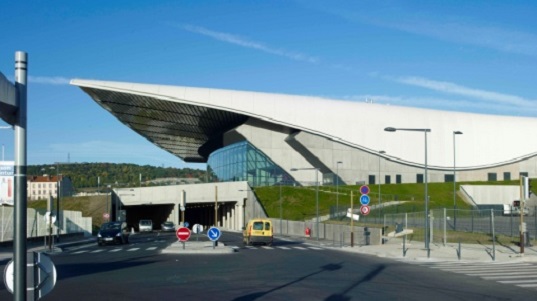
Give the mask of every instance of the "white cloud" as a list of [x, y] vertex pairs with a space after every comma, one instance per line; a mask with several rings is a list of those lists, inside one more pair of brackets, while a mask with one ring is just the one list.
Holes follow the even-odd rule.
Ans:
[[528, 107], [534, 107], [537, 103], [535, 100], [527, 99], [519, 96], [471, 88], [453, 83], [442, 81], [438, 81], [416, 76], [400, 77], [386, 77], [388, 76], [382, 78], [384, 78], [400, 83], [408, 85], [416, 86], [440, 92], [459, 95], [483, 100], [487, 102], [498, 103], [498, 104]]
[[28, 76], [28, 81], [31, 83], [43, 84], [54, 85], [68, 85], [70, 80], [70, 79], [63, 77], [56, 76], [54, 77], [33, 76]]
[[271, 47], [259, 42], [251, 41], [245, 38], [235, 35], [227, 33], [219, 32], [210, 30], [202, 27], [190, 25], [185, 25], [181, 27], [185, 30], [195, 33], [210, 37], [217, 40], [228, 43], [238, 45], [242, 47], [249, 48], [261, 51], [267, 53], [288, 58], [293, 60], [300, 61], [304, 61], [310, 63], [318, 63], [319, 59], [315, 57], [304, 54]]
[[376, 104], [387, 105], [393, 105], [418, 108], [425, 108], [437, 110], [482, 113], [486, 111], [490, 114], [521, 116], [535, 116], [537, 113], [537, 105], [533, 105], [525, 107], [512, 105], [504, 103], [492, 103], [459, 99], [449, 99], [433, 97], [398, 96], [365, 94], [363, 95], [348, 95], [335, 98], [366, 102], [366, 100], [371, 101]]

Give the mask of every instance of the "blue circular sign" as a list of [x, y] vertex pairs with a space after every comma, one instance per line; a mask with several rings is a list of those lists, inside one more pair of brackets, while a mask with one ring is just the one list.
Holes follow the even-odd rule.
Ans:
[[360, 199], [360, 203], [365, 206], [369, 204], [370, 202], [370, 198], [369, 196], [364, 194], [365, 195], [361, 195]]
[[365, 195], [369, 193], [370, 191], [369, 187], [366, 185], [362, 185], [360, 188], [360, 193]]
[[185, 221], [184, 223], [184, 227], [188, 227], [187, 228], [189, 227], [189, 223]]
[[217, 241], [221, 235], [221, 231], [216, 227], [212, 226], [207, 232], [207, 234], [208, 238], [212, 241]]

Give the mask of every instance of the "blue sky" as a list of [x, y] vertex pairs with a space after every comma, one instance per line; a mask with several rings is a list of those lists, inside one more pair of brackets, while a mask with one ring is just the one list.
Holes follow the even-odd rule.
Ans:
[[[13, 80], [15, 51], [26, 51], [29, 56], [28, 120], [28, 165], [49, 164], [56, 162], [105, 162], [175, 167], [205, 168], [204, 164], [188, 164], [151, 144], [119, 122], [78, 88], [68, 85], [70, 79], [75, 78], [243, 90], [327, 97], [352, 101], [371, 101], [384, 104], [490, 114], [537, 117], [537, 89], [535, 73], [537, 69], [537, 4], [532, 1], [170, 1], [7, 1], [0, 11], [0, 70], [8, 79]], [[4, 147], [4, 160], [13, 160], [13, 130], [0, 129], [0, 141]]]

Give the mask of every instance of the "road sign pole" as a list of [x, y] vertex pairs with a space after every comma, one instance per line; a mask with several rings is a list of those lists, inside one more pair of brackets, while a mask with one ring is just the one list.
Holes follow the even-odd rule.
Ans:
[[26, 301], [26, 279], [27, 275], [26, 268], [26, 255], [27, 247], [26, 243], [27, 235], [27, 167], [26, 163], [27, 155], [27, 150], [26, 145], [27, 139], [26, 135], [27, 121], [27, 53], [18, 50], [15, 54], [15, 85], [18, 109], [16, 115], [14, 127], [15, 141], [15, 175], [14, 179], [15, 185], [14, 220], [13, 220], [15, 232], [14, 241], [14, 301]]

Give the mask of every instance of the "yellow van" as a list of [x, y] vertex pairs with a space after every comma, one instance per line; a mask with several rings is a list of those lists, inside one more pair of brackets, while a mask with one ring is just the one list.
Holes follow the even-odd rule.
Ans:
[[247, 225], [243, 231], [243, 241], [245, 245], [261, 244], [265, 244], [271, 246], [273, 242], [273, 229], [272, 222], [267, 219], [261, 219], [257, 218], [249, 221]]

